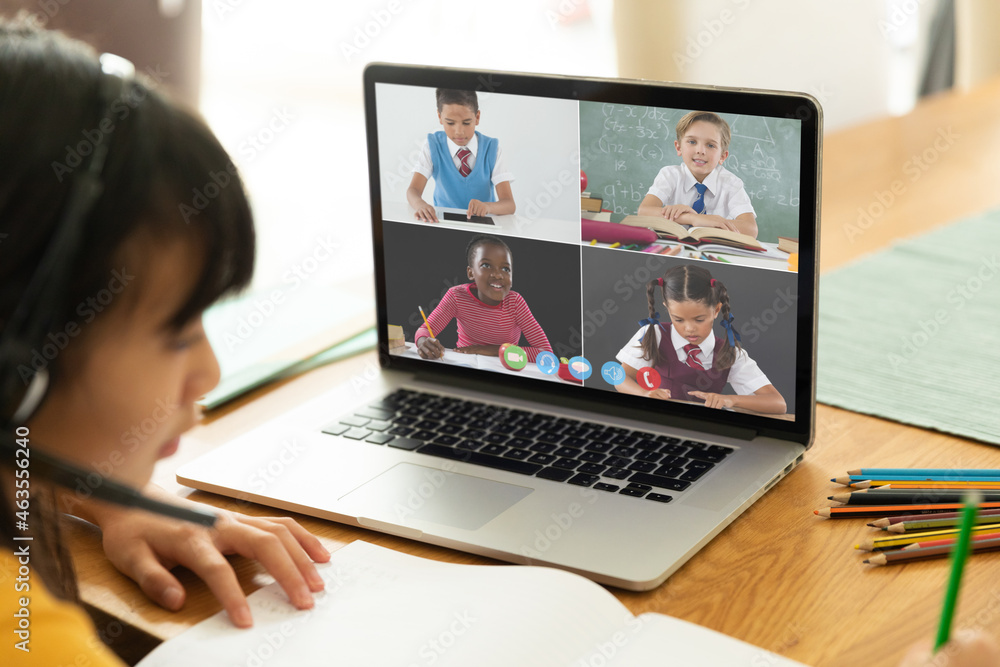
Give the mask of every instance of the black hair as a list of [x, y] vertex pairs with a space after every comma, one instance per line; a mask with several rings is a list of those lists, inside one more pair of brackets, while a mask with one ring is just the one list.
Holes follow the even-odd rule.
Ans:
[[[725, 320], [731, 312], [728, 292], [724, 284], [718, 279], [714, 279], [708, 270], [693, 264], [685, 264], [668, 269], [662, 277], [661, 298], [662, 303], [690, 301], [702, 303], [711, 308], [721, 304], [720, 316]], [[648, 324], [646, 332], [642, 339], [643, 358], [650, 362], [650, 366], [657, 366], [661, 360], [656, 336], [654, 331], [656, 324]], [[734, 362], [740, 345], [737, 340], [735, 346], [727, 345], [712, 359], [712, 370], [721, 371], [730, 368]], [[660, 279], [653, 279], [648, 283], [646, 289], [649, 315], [650, 319], [656, 311], [656, 288], [659, 284]]]
[[494, 245], [502, 247], [507, 251], [508, 255], [512, 258], [512, 253], [509, 247], [503, 240], [498, 237], [490, 235], [477, 235], [468, 243], [466, 250], [468, 267], [472, 267], [473, 262], [476, 249], [484, 245]]
[[451, 104], [466, 106], [471, 109], [474, 114], [479, 112], [478, 98], [475, 91], [437, 88], [436, 91], [436, 101], [438, 114], [442, 112], [444, 105]]
[[[187, 295], [167, 325], [178, 330], [225, 294], [246, 287], [253, 274], [255, 243], [252, 215], [243, 185], [229, 156], [201, 119], [171, 102], [141, 77], [128, 84], [122, 96], [108, 107], [100, 92], [105, 75], [93, 49], [56, 32], [40, 30], [25, 18], [0, 19], [0, 191], [0, 333], [10, 319], [64, 215], [75, 181], [76, 169], [98, 142], [107, 142], [108, 152], [102, 174], [103, 190], [80, 222], [80, 242], [72, 262], [73, 283], [65, 287], [61, 303], [38, 304], [49, 310], [54, 329], [79, 320], [78, 305], [106, 288], [115, 269], [144, 269], [136, 250], [153, 253], [160, 241], [181, 239], [203, 252], [203, 263]], [[75, 586], [68, 580], [56, 536], [41, 550], [52, 558], [38, 559], [40, 576], [54, 594], [71, 598]], [[0, 536], [13, 536], [11, 506], [1, 497]], [[61, 355], [50, 368], [54, 384], [60, 382]], [[136, 240], [147, 242], [138, 248], [132, 246]], [[0, 498], [6, 481], [0, 477]]]

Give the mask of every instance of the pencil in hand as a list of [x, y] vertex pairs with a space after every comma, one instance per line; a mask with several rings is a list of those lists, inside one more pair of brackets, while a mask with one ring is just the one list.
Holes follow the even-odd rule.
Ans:
[[418, 306], [418, 309], [424, 321], [429, 334], [431, 339], [436, 339], [435, 335], [422, 308], [422, 306]]
[[973, 490], [967, 494], [963, 511], [963, 518], [958, 539], [955, 544], [952, 556], [952, 566], [943, 606], [942, 614], [934, 649], [936, 653], [950, 638], [951, 627], [965, 563], [969, 552], [972, 528], [981, 498], [979, 492]]

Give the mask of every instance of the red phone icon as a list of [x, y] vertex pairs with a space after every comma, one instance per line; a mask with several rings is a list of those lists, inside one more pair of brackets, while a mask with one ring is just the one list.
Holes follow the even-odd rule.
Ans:
[[643, 367], [637, 371], [637, 381], [640, 387], [651, 391], [660, 387], [661, 383], [661, 376], [653, 367]]

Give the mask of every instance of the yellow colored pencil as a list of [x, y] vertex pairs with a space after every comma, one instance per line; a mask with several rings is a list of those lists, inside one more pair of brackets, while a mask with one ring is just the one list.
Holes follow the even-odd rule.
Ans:
[[[879, 550], [906, 546], [910, 544], [936, 539], [957, 536], [960, 532], [960, 528], [954, 528], [907, 533], [894, 537], [867, 539], [856, 545], [856, 549], [868, 551]], [[972, 534], [987, 534], [997, 532], [997, 526], [992, 524], [971, 527]]]
[[435, 336], [430, 326], [427, 318], [421, 306], [418, 306], [419, 311], [425, 323], [425, 325], [431, 338], [434, 340]]

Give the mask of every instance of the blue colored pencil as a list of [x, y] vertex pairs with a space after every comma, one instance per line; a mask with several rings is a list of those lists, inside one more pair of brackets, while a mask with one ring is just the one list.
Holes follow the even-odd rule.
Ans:
[[869, 481], [875, 480], [880, 482], [905, 481], [949, 482], [960, 481], [991, 482], [1000, 482], [1000, 476], [983, 476], [973, 477], [930, 475], [926, 476], [916, 475], [884, 475], [880, 476], [864, 475], [849, 475], [844, 477], [831, 478], [831, 481], [842, 484], [849, 484], [854, 482]]
[[957, 477], [1000, 477], [1000, 469], [927, 469], [915, 468], [911, 469], [901, 468], [864, 468], [846, 471], [850, 475], [863, 475], [870, 479], [876, 478], [882, 479], [888, 476], [895, 476], [899, 475], [908, 476], [926, 475], [931, 476], [941, 476], [950, 478]]

